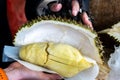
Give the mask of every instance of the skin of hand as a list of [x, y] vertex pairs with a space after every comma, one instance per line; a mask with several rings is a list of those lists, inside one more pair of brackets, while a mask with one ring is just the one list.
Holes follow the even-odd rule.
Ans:
[[34, 71], [29, 69], [17, 62], [12, 63], [11, 65], [4, 69], [5, 73], [6, 71], [6, 75], [7, 75], [9, 80], [64, 80], [57, 74], [53, 74], [47, 73], [40, 71]]
[[[80, 16], [82, 19], [84, 24], [86, 25], [93, 30], [92, 22], [90, 21], [88, 16], [86, 12], [82, 12], [84, 13], [80, 14]], [[72, 0], [72, 5], [71, 3], [72, 9], [72, 15], [75, 16], [77, 15], [80, 9], [80, 6], [78, 1], [76, 0]], [[62, 8], [62, 4], [60, 3], [53, 3], [50, 8], [52, 10], [50, 11], [56, 12], [60, 11]]]

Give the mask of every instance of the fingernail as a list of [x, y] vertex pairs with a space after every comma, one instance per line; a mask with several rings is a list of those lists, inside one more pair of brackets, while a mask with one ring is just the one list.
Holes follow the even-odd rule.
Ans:
[[73, 15], [76, 16], [77, 15], [77, 11], [73, 11]]

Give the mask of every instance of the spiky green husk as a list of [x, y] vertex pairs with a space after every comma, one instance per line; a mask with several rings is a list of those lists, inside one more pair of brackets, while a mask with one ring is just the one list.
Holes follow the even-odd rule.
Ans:
[[20, 29], [26, 27], [30, 27], [34, 24], [32, 23], [36, 23], [44, 20], [48, 20], [59, 21], [66, 23], [73, 24], [84, 28], [90, 31], [91, 31], [91, 32], [96, 34], [97, 33], [93, 30], [91, 30], [88, 26], [84, 25], [80, 22], [76, 21], [75, 20], [66, 18], [67, 17], [62, 18], [61, 16], [57, 17], [54, 15], [53, 16], [47, 15], [49, 16], [44, 16], [36, 17], [38, 18], [31, 20], [33, 21], [29, 21], [21, 27], [20, 28], [19, 30], [22, 30]]
[[100, 35], [100, 39], [102, 42], [103, 47], [104, 45], [105, 50], [104, 50], [106, 54], [103, 56], [106, 56], [107, 61], [110, 57], [110, 54], [114, 52], [115, 48], [115, 46], [119, 46], [120, 44], [120, 22], [118, 22], [118, 23], [111, 26], [111, 28], [105, 29], [103, 30], [98, 32], [99, 37]]
[[94, 41], [97, 49], [98, 49], [100, 57], [102, 58], [103, 56], [104, 50], [103, 52], [103, 47], [100, 40], [99, 39], [97, 33], [93, 30], [92, 30], [88, 27], [84, 25], [80, 22], [77, 22], [77, 21], [65, 18], [53, 16], [42, 16], [38, 17], [38, 18], [31, 21], [23, 25], [18, 31], [18, 33], [17, 32], [14, 40], [14, 45], [15, 43], [15, 41], [17, 34], [24, 29], [26, 29], [30, 27], [36, 23], [40, 22], [41, 21], [45, 21], [49, 20], [54, 21], [58, 21], [59, 23], [59, 21], [64, 23], [76, 25], [76, 26], [81, 27], [89, 34], [89, 33], [94, 36], [96, 37]]
[[115, 40], [115, 41], [120, 43], [120, 22], [118, 22], [118, 23], [113, 25], [112, 27], [111, 25], [111, 28], [100, 31], [99, 33], [101, 34], [105, 33], [103, 34], [107, 34]]

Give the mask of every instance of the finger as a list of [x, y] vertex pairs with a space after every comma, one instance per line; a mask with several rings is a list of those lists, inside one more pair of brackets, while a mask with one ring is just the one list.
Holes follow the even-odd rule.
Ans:
[[76, 0], [72, 0], [72, 15], [75, 16], [78, 14], [80, 7], [79, 2]]
[[83, 23], [93, 30], [92, 22], [90, 21], [88, 16], [86, 12], [83, 12], [81, 15], [81, 16]]
[[60, 11], [62, 8], [62, 4], [60, 3], [53, 3], [52, 5], [51, 3], [50, 9], [51, 11], [56, 12]]

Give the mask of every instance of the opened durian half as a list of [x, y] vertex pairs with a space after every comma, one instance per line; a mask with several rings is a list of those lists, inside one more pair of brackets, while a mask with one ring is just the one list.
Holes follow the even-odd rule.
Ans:
[[116, 47], [120, 45], [120, 22], [119, 22], [115, 24], [110, 27], [111, 28], [104, 29], [98, 32], [98, 34], [100, 38], [101, 42], [102, 40], [102, 45], [103, 45], [105, 50], [104, 50], [106, 54], [103, 56], [106, 57], [106, 62], [109, 60], [110, 56], [110, 54], [114, 52], [115, 49], [115, 45]]
[[99, 31], [100, 34], [105, 33], [107, 34], [118, 42], [120, 43], [120, 22], [118, 22], [118, 23], [113, 25], [111, 28], [102, 30], [103, 31]]
[[37, 19], [32, 21], [33, 22], [29, 22], [21, 27], [21, 28], [17, 33], [14, 40], [14, 45], [17, 46], [27, 45], [27, 44], [39, 42], [47, 42], [64, 43], [70, 45], [78, 49], [83, 55], [91, 58], [95, 60], [99, 63], [102, 64], [102, 62], [103, 62], [101, 58], [102, 56], [102, 47], [100, 42], [96, 33], [85, 26], [74, 21], [67, 19], [62, 19], [61, 17], [49, 16], [42, 16]]

